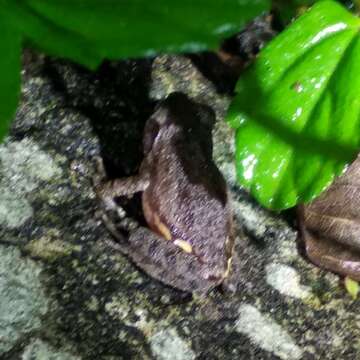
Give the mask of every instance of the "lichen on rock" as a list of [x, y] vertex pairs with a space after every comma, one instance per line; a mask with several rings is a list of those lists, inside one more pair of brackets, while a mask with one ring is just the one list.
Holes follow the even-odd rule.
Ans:
[[49, 304], [43, 287], [41, 283], [40, 276], [42, 269], [40, 265], [31, 260], [22, 257], [19, 250], [12, 246], [0, 246], [0, 340], [0, 355], [10, 350], [21, 338], [34, 331], [40, 329], [42, 325], [41, 318], [47, 313]]

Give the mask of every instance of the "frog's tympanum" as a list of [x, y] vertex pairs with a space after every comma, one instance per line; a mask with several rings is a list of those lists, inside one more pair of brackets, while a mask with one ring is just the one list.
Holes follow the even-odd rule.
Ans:
[[356, 280], [360, 280], [360, 157], [358, 157], [342, 176], [337, 179], [320, 197], [311, 203], [300, 208], [299, 212], [300, 228], [305, 247], [306, 253], [310, 260], [319, 266], [343, 275], [347, 275]]
[[117, 244], [121, 251], [129, 256], [140, 268], [153, 277], [169, 285], [182, 290], [203, 293], [222, 283], [229, 271], [231, 254], [233, 246], [232, 219], [226, 183], [212, 159], [212, 142], [211, 131], [215, 118], [209, 108], [195, 103], [182, 94], [174, 93], [161, 103], [146, 123], [143, 140], [144, 159], [141, 165], [138, 175], [124, 179], [117, 179], [97, 187], [97, 192], [106, 205], [111, 204], [114, 198], [142, 191], [142, 205], [145, 218], [150, 229], [141, 226], [132, 232], [126, 240], [118, 238]]

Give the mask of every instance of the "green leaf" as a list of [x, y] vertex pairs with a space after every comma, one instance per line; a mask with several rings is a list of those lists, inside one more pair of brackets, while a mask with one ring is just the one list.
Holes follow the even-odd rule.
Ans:
[[21, 49], [21, 38], [19, 33], [9, 24], [0, 8], [0, 32], [1, 36], [0, 45], [0, 80], [0, 142], [7, 133], [10, 122], [15, 113], [18, 104], [20, 91], [20, 71]]
[[347, 276], [344, 281], [345, 287], [348, 293], [349, 293], [353, 300], [356, 300], [359, 293], [359, 283], [356, 281]]
[[257, 60], [240, 79], [236, 88], [237, 94], [229, 110], [227, 120], [236, 130], [236, 159], [238, 179], [263, 205], [273, 209], [289, 208], [300, 202], [310, 201], [323, 191], [356, 155], [360, 144], [360, 129], [359, 125], [360, 113], [360, 19], [354, 16], [334, 1], [320, 1], [269, 44], [260, 54]]
[[19, 0], [0, 0], [0, 4], [3, 12], [8, 20], [22, 33], [27, 42], [43, 51], [49, 55], [57, 56], [71, 59], [92, 69], [94, 69], [100, 64], [103, 59], [101, 55], [90, 41], [81, 37], [53, 24], [45, 18], [41, 17], [35, 13], [23, 2]]
[[54, 55], [70, 58], [94, 68], [103, 58], [114, 59], [147, 55], [165, 51], [169, 52], [196, 51], [217, 47], [221, 39], [240, 30], [245, 23], [263, 11], [269, 9], [269, 0], [196, 0], [159, 0], [155, 1], [141, 0], [3, 0], [11, 18], [31, 42], [46, 52]]

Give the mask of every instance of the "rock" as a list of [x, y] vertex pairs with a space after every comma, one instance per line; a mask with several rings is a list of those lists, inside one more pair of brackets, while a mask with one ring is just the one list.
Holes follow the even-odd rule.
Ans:
[[64, 351], [58, 351], [48, 344], [39, 339], [37, 339], [31, 343], [25, 348], [20, 360], [80, 360], [80, 357], [74, 356], [68, 352]]
[[283, 329], [274, 321], [260, 313], [254, 306], [246, 304], [242, 304], [239, 309], [239, 317], [236, 323], [236, 329], [238, 332], [246, 334], [251, 340], [261, 348], [269, 352], [273, 353], [280, 358], [284, 360], [297, 360], [302, 358], [303, 354], [302, 350], [297, 346], [287, 332]]
[[311, 296], [311, 291], [309, 287], [303, 286], [300, 283], [300, 276], [298, 272], [293, 268], [288, 265], [286, 265], [275, 263], [271, 263], [266, 266], [266, 279], [268, 284], [278, 291], [284, 295], [300, 299], [305, 299]]
[[29, 139], [24, 139], [21, 141], [15, 141], [6, 143], [0, 146], [0, 161], [1, 165], [0, 190], [0, 225], [13, 229], [22, 226], [33, 214], [33, 210], [26, 196], [37, 188], [42, 182], [51, 180], [51, 179], [60, 175], [61, 170], [55, 164], [51, 157], [46, 153], [40, 150], [36, 143]]
[[162, 330], [152, 335], [149, 340], [152, 351], [158, 360], [194, 360], [196, 356], [195, 354], [191, 349], [191, 347], [182, 340], [174, 329], [168, 329], [166, 330]]
[[41, 317], [47, 313], [48, 307], [48, 301], [45, 295], [43, 287], [40, 280], [41, 266], [30, 259], [22, 258], [19, 250], [12, 246], [0, 246], [0, 348], [0, 356], [12, 349], [13, 346], [32, 332], [41, 328]]

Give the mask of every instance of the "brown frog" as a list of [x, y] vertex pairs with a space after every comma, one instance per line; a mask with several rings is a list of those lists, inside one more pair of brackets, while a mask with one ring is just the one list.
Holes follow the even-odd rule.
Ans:
[[212, 143], [211, 130], [215, 120], [214, 114], [206, 107], [192, 101], [186, 96], [180, 93], [173, 93], [159, 105], [154, 113], [147, 121], [144, 132], [143, 143], [144, 159], [139, 170], [139, 174], [128, 178], [104, 182], [96, 187], [98, 195], [107, 207], [115, 210], [114, 198], [142, 191], [142, 204], [143, 212], [149, 228], [139, 227], [132, 231], [126, 240], [115, 227], [113, 223], [105, 222], [117, 239], [116, 247], [128, 256], [142, 269], [151, 276], [173, 287], [186, 291], [204, 293], [223, 282], [229, 273], [233, 243], [232, 217], [226, 183], [222, 175], [212, 159]]

